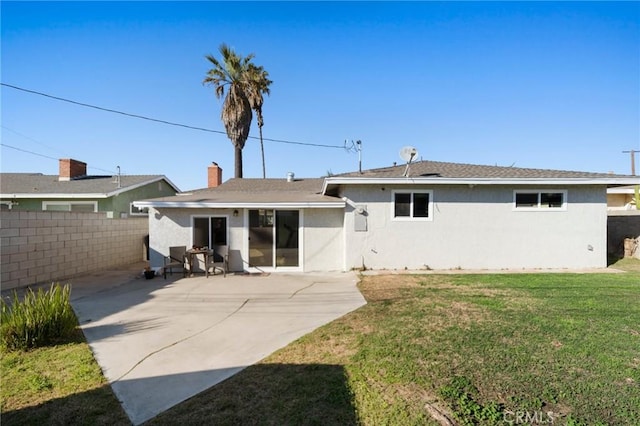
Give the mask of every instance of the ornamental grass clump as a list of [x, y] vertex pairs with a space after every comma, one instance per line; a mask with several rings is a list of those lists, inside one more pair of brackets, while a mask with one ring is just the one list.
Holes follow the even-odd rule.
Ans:
[[77, 325], [77, 319], [70, 303], [70, 285], [52, 284], [49, 290], [45, 291], [41, 288], [36, 292], [28, 288], [22, 301], [15, 290], [11, 303], [1, 300], [0, 336], [2, 345], [9, 350], [23, 350], [43, 346], [62, 341], [72, 336]]

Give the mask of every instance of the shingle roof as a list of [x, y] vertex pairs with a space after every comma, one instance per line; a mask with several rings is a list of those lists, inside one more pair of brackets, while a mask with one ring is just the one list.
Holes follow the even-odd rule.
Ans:
[[[431, 161], [421, 161], [410, 164], [408, 176], [413, 177], [471, 178], [503, 178], [507, 179], [520, 178], [543, 179], [582, 178], [588, 178], [635, 177], [628, 175], [614, 175], [606, 173], [599, 173], [542, 169], [467, 164]], [[355, 172], [340, 174], [334, 176], [341, 177], [382, 178], [404, 177], [406, 164], [388, 167], [366, 170], [361, 173]]]
[[116, 177], [112, 176], [89, 176], [68, 181], [59, 181], [58, 175], [45, 175], [38, 173], [0, 173], [0, 194], [31, 194], [35, 197], [40, 197], [49, 194], [67, 194], [71, 195], [94, 194], [106, 194], [125, 191], [130, 187], [134, 187], [166, 178], [162, 175], [126, 175], [120, 176], [120, 188], [118, 188]]
[[218, 187], [202, 189], [184, 193], [176, 196], [157, 198], [148, 201], [152, 203], [163, 203], [214, 204], [218, 203], [231, 204], [243, 204], [247, 203], [260, 204], [305, 203], [334, 203], [342, 200], [321, 194], [324, 179], [319, 178], [299, 179], [289, 182], [285, 179], [238, 179], [234, 178], [227, 181]]
[[[231, 205], [259, 204], [314, 203], [318, 206], [341, 203], [342, 199], [329, 195], [322, 195], [325, 178], [296, 179], [292, 182], [282, 179], [230, 179], [218, 187], [201, 189], [173, 196], [146, 200], [150, 205], [166, 207], [209, 207], [220, 205], [227, 207]], [[590, 179], [624, 178], [639, 179], [637, 176], [615, 175], [604, 173], [596, 173], [479, 165], [464, 164], [429, 161], [411, 163], [409, 177], [428, 177], [450, 179], [577, 179], [585, 178]], [[403, 178], [406, 165], [396, 166], [335, 175], [331, 179], [346, 178], [338, 184], [346, 184], [353, 180], [362, 183], [361, 179], [370, 179]]]
[[[296, 179], [290, 182], [285, 179], [244, 179], [232, 178], [223, 183], [221, 186], [217, 187], [216, 191], [249, 192], [292, 192], [321, 193], [324, 179], [320, 178], [312, 178]], [[203, 191], [209, 191], [212, 189], [204, 189]]]

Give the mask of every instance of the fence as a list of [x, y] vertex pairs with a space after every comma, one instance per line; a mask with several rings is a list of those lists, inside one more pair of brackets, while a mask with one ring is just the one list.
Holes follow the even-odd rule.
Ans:
[[11, 211], [1, 211], [0, 215], [1, 263], [1, 284], [3, 290], [35, 284], [57, 281], [85, 274], [138, 262], [145, 259], [145, 239], [148, 234], [148, 218], [108, 219], [105, 212], [91, 213]]

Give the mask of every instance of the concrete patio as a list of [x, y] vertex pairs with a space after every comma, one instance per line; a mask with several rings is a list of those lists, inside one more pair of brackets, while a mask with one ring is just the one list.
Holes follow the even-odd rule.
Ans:
[[105, 272], [71, 280], [72, 286], [72, 303], [89, 344], [106, 377], [133, 424], [140, 424], [163, 411], [220, 382], [320, 326], [342, 316], [366, 303], [356, 286], [357, 279], [354, 273], [239, 275], [182, 278], [181, 274], [147, 280], [141, 275], [142, 265], [135, 265], [126, 270]]

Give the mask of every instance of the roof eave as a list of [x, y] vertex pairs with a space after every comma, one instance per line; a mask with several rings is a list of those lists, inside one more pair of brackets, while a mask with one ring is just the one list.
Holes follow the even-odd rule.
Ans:
[[627, 177], [621, 178], [452, 178], [430, 177], [405, 177], [383, 178], [341, 177], [330, 177], [325, 179], [322, 190], [322, 194], [326, 193], [328, 187], [336, 185], [343, 185], [347, 184], [356, 185], [369, 185], [373, 184], [398, 185], [413, 185], [418, 184], [441, 185], [605, 185], [609, 186], [630, 185], [635, 185], [640, 184], [640, 177], [636, 178], [631, 178]]
[[132, 204], [139, 208], [149, 207], [156, 208], [230, 208], [239, 209], [244, 208], [267, 209], [276, 209], [325, 208], [329, 209], [344, 208], [346, 204], [344, 201], [320, 202], [270, 202], [266, 203], [254, 202], [233, 202], [183, 201], [137, 201]]

